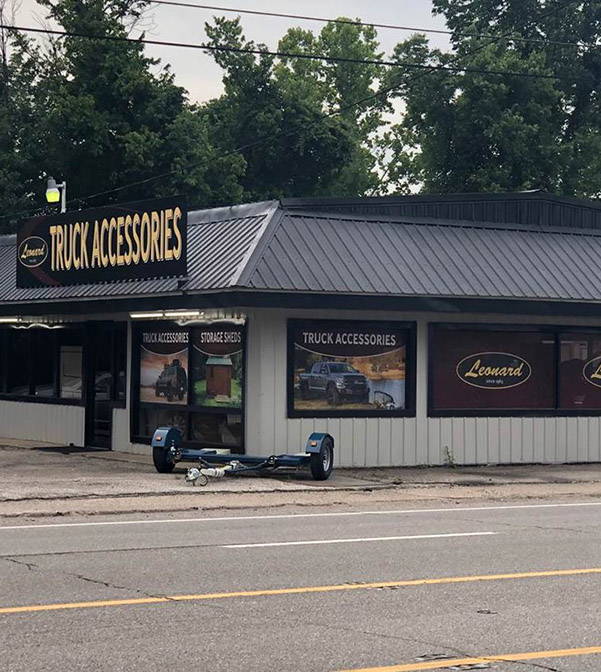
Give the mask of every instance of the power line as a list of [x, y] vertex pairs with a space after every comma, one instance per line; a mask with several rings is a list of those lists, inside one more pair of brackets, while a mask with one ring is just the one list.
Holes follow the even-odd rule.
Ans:
[[466, 33], [434, 28], [416, 27], [393, 24], [381, 23], [341, 18], [329, 18], [306, 15], [257, 10], [224, 7], [220, 6], [199, 4], [177, 0], [148, 0], [152, 4], [190, 8], [221, 12], [307, 21], [364, 27], [423, 33], [437, 34], [458, 37], [473, 37], [498, 40], [505, 39], [523, 43], [528, 43], [559, 46], [568, 46], [582, 48], [599, 48], [601, 45], [596, 44], [522, 37], [517, 35], [505, 34], [500, 36], [488, 33]]
[[[84, 203], [97, 197], [118, 192], [136, 186], [174, 175], [178, 170], [172, 170], [167, 172], [110, 189], [74, 199], [70, 199], [67, 203]], [[313, 123], [335, 116], [370, 101], [381, 97], [402, 85], [403, 81], [398, 81], [392, 85], [344, 106], [335, 109], [321, 115]], [[257, 140], [220, 154], [222, 157], [241, 152], [264, 143], [273, 139], [273, 135], [271, 134]], [[471, 55], [481, 50], [490, 44], [503, 39], [503, 36], [491, 37], [489, 44], [479, 45], [461, 56]], [[561, 5], [543, 14], [541, 18], [555, 13], [559, 10], [565, 9], [568, 5], [572, 4], [577, 0], [567, 0], [565, 4]], [[421, 72], [410, 81], [416, 81], [428, 75], [432, 69]], [[0, 216], [0, 220], [9, 217], [15, 217], [21, 214], [25, 214], [25, 210], [21, 212]], [[33, 212], [29, 211], [31, 216], [39, 215], [39, 209]], [[281, 133], [284, 137], [293, 134], [289, 131]], [[466, 70], [457, 70], [457, 72], [466, 72]], [[128, 41], [137, 41], [129, 38]], [[456, 54], [455, 60], [460, 57]], [[47, 32], [41, 30], [35, 32]], [[550, 77], [556, 79], [560, 78]]]
[[527, 72], [518, 72], [510, 71], [422, 64], [404, 61], [394, 61], [375, 59], [361, 59], [346, 57], [336, 57], [323, 54], [316, 54], [297, 52], [289, 52], [246, 47], [235, 47], [223, 45], [213, 45], [156, 40], [141, 38], [137, 39], [124, 36], [106, 35], [97, 35], [46, 28], [41, 28], [0, 24], [0, 28], [13, 32], [21, 32], [43, 34], [56, 36], [123, 43], [130, 43], [193, 49], [207, 51], [259, 55], [269, 55], [273, 57], [361, 65], [373, 65], [387, 67], [400, 67], [428, 71], [444, 71], [458, 73], [462, 72], [476, 74], [558, 80], [556, 75]]

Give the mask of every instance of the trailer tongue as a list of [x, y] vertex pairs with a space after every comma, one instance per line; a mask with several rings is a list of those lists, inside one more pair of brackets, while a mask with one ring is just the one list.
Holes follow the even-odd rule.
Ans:
[[171, 473], [178, 462], [197, 462], [197, 466], [188, 469], [186, 480], [194, 484], [206, 485], [208, 479], [239, 475], [251, 472], [272, 472], [276, 470], [292, 470], [309, 469], [314, 480], [328, 480], [333, 468], [334, 440], [330, 434], [316, 432], [311, 434], [306, 443], [304, 453], [272, 455], [265, 457], [234, 454], [220, 452], [214, 449], [196, 449], [184, 446], [181, 431], [172, 425], [156, 428], [152, 438], [153, 459], [155, 467], [159, 473]]

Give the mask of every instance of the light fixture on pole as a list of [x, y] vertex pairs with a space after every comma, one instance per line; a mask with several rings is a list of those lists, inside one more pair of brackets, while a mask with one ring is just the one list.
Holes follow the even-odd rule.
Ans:
[[60, 202], [60, 212], [62, 213], [66, 212], [66, 180], [58, 184], [53, 177], [49, 177], [47, 181], [46, 198], [48, 203], [52, 204]]

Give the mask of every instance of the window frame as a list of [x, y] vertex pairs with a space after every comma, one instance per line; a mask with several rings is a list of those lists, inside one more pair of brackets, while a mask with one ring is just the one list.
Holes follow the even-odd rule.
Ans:
[[[43, 333], [42, 329], [28, 329], [21, 332], [27, 334], [29, 356], [28, 361], [28, 381], [29, 395], [17, 395], [7, 392], [7, 349], [8, 337], [11, 332], [10, 327], [0, 327], [0, 401], [9, 401], [44, 404], [85, 407], [87, 403], [87, 387], [89, 375], [89, 359], [90, 340], [88, 334], [94, 327], [95, 322], [80, 322], [66, 325], [67, 330], [78, 331], [81, 335], [82, 359], [82, 395], [77, 399], [60, 396], [60, 354], [61, 340], [59, 331], [48, 330], [52, 342], [51, 347], [54, 371], [53, 396], [40, 396], [35, 394], [36, 381], [33, 366], [33, 356], [36, 334]], [[118, 399], [116, 393], [118, 367], [116, 355], [117, 347], [117, 336], [119, 329], [123, 329], [125, 338], [124, 347], [126, 355], [125, 381], [127, 377], [127, 322], [108, 322], [111, 326], [111, 362], [113, 378], [111, 392], [112, 398], [109, 402], [113, 408], [127, 408], [127, 391], [123, 399]], [[125, 329], [117, 325], [125, 324]]]
[[[561, 335], [565, 333], [601, 334], [601, 326], [579, 326], [528, 323], [515, 325], [507, 323], [493, 324], [487, 324], [468, 322], [430, 322], [428, 326], [427, 402], [427, 418], [438, 418], [519, 417], [539, 417], [543, 418], [554, 417], [596, 417], [601, 416], [601, 409], [565, 409], [560, 407], [560, 379]], [[489, 331], [498, 332], [537, 332], [547, 334], [554, 338], [554, 409], [436, 409], [433, 404], [434, 390], [434, 378], [433, 373], [434, 363], [433, 344], [435, 329], [445, 329], [451, 331], [463, 331], [468, 330], [485, 332]]]

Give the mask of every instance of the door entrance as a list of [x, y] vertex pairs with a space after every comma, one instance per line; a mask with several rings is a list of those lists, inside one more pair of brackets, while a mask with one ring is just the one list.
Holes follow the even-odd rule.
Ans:
[[87, 379], [86, 412], [86, 446], [110, 450], [112, 446], [112, 422], [113, 408], [112, 391], [113, 387], [112, 342], [110, 330], [97, 323], [89, 326], [86, 342], [87, 348], [86, 367]]

